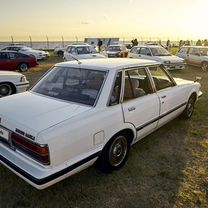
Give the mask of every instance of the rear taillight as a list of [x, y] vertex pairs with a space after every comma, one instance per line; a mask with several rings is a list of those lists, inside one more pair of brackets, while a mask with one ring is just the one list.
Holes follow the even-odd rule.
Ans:
[[45, 165], [49, 165], [50, 164], [49, 151], [48, 145], [39, 144], [29, 141], [23, 137], [13, 132], [11, 135], [12, 142], [14, 146], [15, 147], [19, 150], [30, 156], [35, 160]]

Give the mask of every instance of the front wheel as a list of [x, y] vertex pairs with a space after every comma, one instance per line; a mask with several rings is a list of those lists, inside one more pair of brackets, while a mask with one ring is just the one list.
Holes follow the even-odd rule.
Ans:
[[194, 111], [195, 104], [196, 98], [197, 97], [193, 94], [192, 94], [189, 99], [185, 109], [181, 115], [182, 118], [185, 119], [190, 119]]
[[109, 173], [122, 167], [125, 163], [128, 157], [130, 146], [127, 136], [124, 134], [119, 134], [115, 136], [114, 136], [104, 148], [101, 154], [98, 159], [97, 163], [97, 167], [103, 172], [105, 173]]
[[19, 66], [19, 70], [22, 72], [26, 72], [28, 69], [28, 65], [25, 63], [21, 63]]
[[11, 95], [13, 91], [12, 92], [12, 88], [10, 84], [0, 84], [0, 97], [2, 97], [6, 96]]
[[203, 62], [202, 65], [202, 67], [201, 67], [203, 71], [208, 71], [208, 62]]

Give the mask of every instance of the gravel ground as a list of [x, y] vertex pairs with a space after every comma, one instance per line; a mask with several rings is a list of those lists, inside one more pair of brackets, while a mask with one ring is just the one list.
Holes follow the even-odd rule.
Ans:
[[27, 78], [27, 79], [30, 83], [30, 87], [34, 85], [44, 74], [45, 73], [48, 71], [46, 70], [42, 71], [34, 72], [29, 72], [23, 73]]

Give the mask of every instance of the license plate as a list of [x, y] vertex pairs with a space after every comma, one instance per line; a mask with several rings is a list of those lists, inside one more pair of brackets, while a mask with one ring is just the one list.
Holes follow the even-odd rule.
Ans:
[[0, 137], [5, 138], [3, 139], [9, 140], [9, 131], [5, 130], [4, 128], [0, 127]]

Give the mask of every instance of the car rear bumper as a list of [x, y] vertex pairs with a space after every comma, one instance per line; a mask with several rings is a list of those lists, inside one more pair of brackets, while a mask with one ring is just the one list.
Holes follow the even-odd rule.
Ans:
[[43, 189], [56, 183], [61, 180], [70, 176], [80, 171], [93, 164], [97, 158], [99, 154], [99, 152], [97, 152], [71, 165], [66, 165], [66, 163], [63, 164], [59, 166], [53, 167], [41, 166], [31, 160], [16, 150], [16, 151], [8, 147], [0, 141], [0, 153], [1, 151], [0, 159], [0, 163], [7, 167], [9, 169], [24, 180], [34, 187], [38, 189]]

